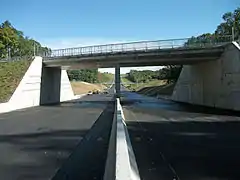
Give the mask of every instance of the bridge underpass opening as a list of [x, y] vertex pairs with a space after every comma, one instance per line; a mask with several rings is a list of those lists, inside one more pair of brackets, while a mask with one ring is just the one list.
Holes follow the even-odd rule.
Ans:
[[40, 105], [60, 103], [61, 87], [61, 68], [56, 67], [50, 68], [44, 67], [43, 65], [42, 70], [41, 84], [40, 95]]

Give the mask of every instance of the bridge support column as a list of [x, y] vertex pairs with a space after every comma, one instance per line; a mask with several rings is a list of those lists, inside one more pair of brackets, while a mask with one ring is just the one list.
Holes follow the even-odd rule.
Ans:
[[115, 68], [115, 88], [116, 96], [119, 97], [120, 95], [120, 67], [118, 64]]
[[61, 84], [61, 69], [59, 68], [52, 68], [42, 67], [42, 72], [40, 98], [40, 105], [60, 103]]

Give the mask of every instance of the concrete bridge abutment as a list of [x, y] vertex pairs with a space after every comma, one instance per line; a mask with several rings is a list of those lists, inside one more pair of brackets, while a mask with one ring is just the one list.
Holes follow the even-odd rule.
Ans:
[[32, 62], [15, 91], [8, 102], [0, 104], [0, 113], [2, 113], [25, 108], [42, 105], [53, 104], [59, 103], [63, 101], [73, 100], [75, 98], [68, 76], [66, 70], [62, 70], [61, 68], [55, 67], [48, 68], [44, 66], [43, 62], [41, 57], [35, 57]]
[[228, 109], [235, 110], [240, 110], [240, 48], [238, 44], [233, 43], [226, 46], [225, 50], [219, 59], [215, 61], [204, 62], [192, 65], [184, 65], [182, 71], [174, 89], [172, 100], [193, 104], [208, 106], [212, 107]]

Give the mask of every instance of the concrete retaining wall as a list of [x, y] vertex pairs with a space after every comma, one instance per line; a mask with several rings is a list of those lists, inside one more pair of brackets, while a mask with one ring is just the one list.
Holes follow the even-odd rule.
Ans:
[[60, 100], [61, 102], [76, 98], [76, 96], [74, 96], [74, 93], [70, 82], [68, 77], [67, 72], [66, 70], [62, 70], [61, 73], [61, 85], [60, 90], [61, 88]]
[[76, 99], [73, 93], [72, 88], [65, 70], [54, 68], [50, 68], [46, 69], [43, 65], [42, 58], [40, 57], [36, 57], [33, 61], [26, 72], [17, 88], [8, 102], [0, 104], [0, 112], [8, 112], [14, 110], [31, 107], [40, 105], [40, 104], [56, 103], [61, 101], [65, 101], [69, 100]]
[[193, 65], [185, 65], [183, 68], [175, 88], [172, 96], [172, 100], [207, 106], [236, 110], [240, 110], [240, 52], [240, 48], [237, 43], [233, 43], [228, 45], [219, 60], [206, 62]]

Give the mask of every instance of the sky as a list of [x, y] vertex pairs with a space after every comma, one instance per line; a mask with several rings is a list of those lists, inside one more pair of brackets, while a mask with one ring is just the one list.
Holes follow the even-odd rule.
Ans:
[[[222, 16], [225, 12], [232, 11], [240, 6], [239, 0], [20, 0], [0, 0], [0, 23], [8, 19], [14, 27], [24, 32], [25, 35], [35, 39], [43, 45], [47, 46], [53, 49], [75, 47], [89, 45], [148, 40], [154, 40], [178, 38], [186, 38], [208, 32], [214, 32], [218, 24], [222, 23]], [[130, 68], [121, 71], [128, 72]], [[160, 68], [154, 67], [150, 69], [158, 69]]]

